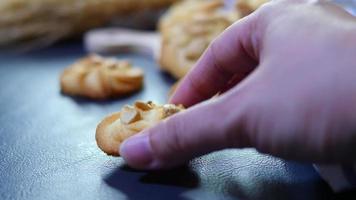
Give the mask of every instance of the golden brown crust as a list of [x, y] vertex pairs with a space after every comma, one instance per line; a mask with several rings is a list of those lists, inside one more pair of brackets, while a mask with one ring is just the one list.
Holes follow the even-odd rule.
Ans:
[[229, 26], [238, 19], [251, 13], [268, 0], [237, 0], [235, 7], [228, 9], [226, 8], [223, 0], [188, 0], [174, 4], [167, 14], [160, 20], [159, 27], [162, 36], [161, 49], [159, 60], [160, 65], [162, 69], [168, 72], [178, 79], [182, 78], [194, 65], [212, 41]]
[[96, 135], [96, 139], [98, 147], [103, 151], [109, 155], [119, 156], [119, 147], [122, 142], [128, 138], [140, 132], [145, 129], [150, 127], [156, 124], [162, 120], [184, 109], [181, 105], [178, 106], [170, 104], [162, 105], [157, 105], [151, 102], [144, 103], [146, 102], [137, 101], [133, 106], [124, 106], [121, 111], [113, 114], [107, 117], [97, 126]]
[[[115, 121], [120, 117], [120, 113], [118, 112], [117, 112], [105, 118], [98, 126], [96, 132], [96, 140], [98, 145], [100, 149], [105, 150], [105, 152], [109, 155], [117, 155], [117, 145], [113, 145], [111, 144], [117, 141], [111, 141], [106, 138], [110, 138], [109, 132], [105, 131], [107, 126], [108, 126]], [[117, 143], [120, 144], [120, 142]]]
[[243, 16], [245, 16], [251, 13], [257, 9], [263, 4], [269, 1], [270, 0], [238, 0], [236, 6], [237, 4], [237, 7]]
[[241, 17], [238, 11], [234, 9], [225, 9], [223, 0], [212, 0], [208, 1], [204, 0], [188, 0], [174, 5], [164, 17], [160, 21], [159, 27], [162, 35], [162, 41], [159, 61], [162, 69], [170, 73], [177, 79], [182, 78], [190, 69], [193, 66], [209, 45], [211, 41], [235, 21]]
[[79, 0], [0, 0], [0, 46], [14, 44], [48, 45], [60, 39], [82, 33], [87, 30], [104, 25], [116, 18], [123, 18], [130, 14], [148, 10], [153, 13], [162, 9], [168, 6], [172, 3], [179, 0]]
[[144, 74], [142, 70], [138, 68], [134, 68], [128, 61], [121, 61], [111, 58], [104, 58], [97, 55], [91, 55], [81, 59], [72, 65], [65, 69], [60, 78], [60, 84], [63, 93], [74, 96], [80, 96], [95, 99], [108, 99], [106, 98], [125, 96], [141, 89], [143, 84], [143, 78]]

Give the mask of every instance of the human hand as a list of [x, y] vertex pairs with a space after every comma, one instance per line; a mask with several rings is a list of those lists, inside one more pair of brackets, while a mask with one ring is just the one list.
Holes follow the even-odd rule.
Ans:
[[[289, 159], [316, 162], [351, 162], [356, 160], [356, 70], [356, 19], [338, 7], [326, 2], [318, 2], [314, 0], [280, 0], [268, 3], [252, 14], [235, 23], [213, 42], [192, 70], [183, 80], [171, 100], [172, 103], [181, 103], [191, 108], [173, 116], [154, 127], [127, 140], [121, 146], [120, 153], [130, 166], [140, 169], [148, 169], [169, 168], [183, 163], [197, 156], [220, 149], [233, 148], [253, 147], [262, 152]], [[234, 86], [222, 95], [211, 100], [203, 101], [229, 86]]]

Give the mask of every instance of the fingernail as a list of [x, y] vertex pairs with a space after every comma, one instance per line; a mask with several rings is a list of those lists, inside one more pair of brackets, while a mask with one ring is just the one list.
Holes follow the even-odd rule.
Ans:
[[132, 137], [128, 139], [123, 143], [120, 145], [120, 149], [119, 150], [120, 154], [130, 166], [140, 169], [147, 169], [153, 161], [153, 157], [149, 140], [149, 138], [148, 134], [146, 134], [142, 133], [142, 134]]

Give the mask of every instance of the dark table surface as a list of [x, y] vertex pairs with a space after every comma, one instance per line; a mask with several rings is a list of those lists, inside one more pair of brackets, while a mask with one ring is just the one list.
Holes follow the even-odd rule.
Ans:
[[107, 156], [97, 148], [94, 136], [97, 123], [105, 116], [112, 112], [118, 111], [122, 105], [130, 104], [137, 99], [165, 102], [169, 88], [173, 80], [161, 73], [153, 59], [144, 55], [123, 54], [118, 57], [132, 59], [133, 63], [144, 68], [146, 72], [145, 88], [140, 92], [124, 99], [102, 102], [96, 102], [65, 96], [60, 93], [58, 76], [66, 66], [85, 54], [79, 43], [67, 43], [31, 53], [19, 55], [0, 54], [0, 200], [13, 199], [206, 199], [355, 199], [355, 193], [335, 195], [321, 179], [310, 164], [287, 161], [258, 153], [252, 149], [238, 150], [227, 150], [213, 153], [194, 160], [187, 166], [171, 171], [151, 172], [135, 171], [126, 166], [122, 159]]

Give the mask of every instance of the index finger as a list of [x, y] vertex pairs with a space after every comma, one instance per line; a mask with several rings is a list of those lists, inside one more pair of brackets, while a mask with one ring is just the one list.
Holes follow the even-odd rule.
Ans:
[[176, 91], [169, 102], [177, 104], [183, 104], [186, 108], [209, 98], [225, 88], [233, 77], [240, 77], [241, 80], [248, 75], [258, 64], [258, 52], [256, 51], [257, 41], [255, 37], [257, 37], [254, 32], [256, 20], [253, 14], [246, 17], [232, 25], [213, 41], [202, 56], [188, 74], [181, 81]]

